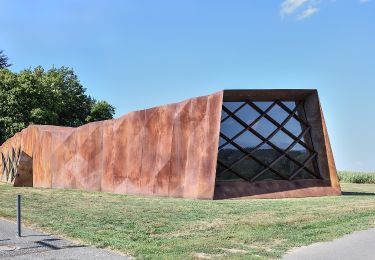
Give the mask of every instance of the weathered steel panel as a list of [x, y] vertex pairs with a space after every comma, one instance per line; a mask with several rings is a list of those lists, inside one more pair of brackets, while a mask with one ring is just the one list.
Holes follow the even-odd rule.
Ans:
[[33, 187], [60, 188], [73, 188], [94, 191], [105, 191], [118, 193], [137, 194], [152, 196], [165, 196], [213, 199], [218, 138], [222, 97], [222, 91], [212, 95], [190, 99], [182, 102], [130, 113], [118, 119], [92, 123], [76, 128], [48, 126], [31, 126], [8, 140], [1, 146], [0, 151], [6, 152], [13, 146], [21, 147], [25, 154], [32, 158], [33, 182]]
[[[268, 198], [334, 195], [341, 194], [328, 135], [316, 90], [233, 90], [220, 92], [207, 96], [189, 99], [181, 102], [129, 113], [118, 119], [92, 123], [76, 128], [32, 125], [6, 141], [0, 148], [0, 152], [9, 159], [12, 148], [19, 147], [23, 153], [20, 168], [22, 172], [29, 172], [32, 163], [33, 187], [62, 188], [73, 188], [94, 191], [102, 191], [118, 193], [207, 199], [240, 197], [253, 198]], [[241, 181], [223, 182], [216, 181], [216, 172], [220, 127], [220, 121], [223, 99], [227, 101], [260, 100], [305, 100], [306, 118], [312, 126], [312, 141], [318, 153], [318, 165], [325, 180], [316, 180], [245, 182]], [[22, 177], [14, 182], [22, 186]], [[25, 178], [25, 184], [30, 185], [30, 178]], [[7, 181], [3, 175], [0, 181]]]

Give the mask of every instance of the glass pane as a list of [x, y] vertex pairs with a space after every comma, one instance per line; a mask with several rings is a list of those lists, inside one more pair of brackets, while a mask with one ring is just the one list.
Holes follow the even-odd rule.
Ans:
[[296, 106], [296, 102], [294, 101], [283, 101], [282, 103], [286, 106], [291, 110], [294, 110]]
[[[231, 144], [227, 144], [223, 149], [219, 151], [218, 157], [218, 161], [222, 162], [224, 164], [229, 167], [239, 160], [244, 156], [244, 154]], [[231, 180], [242, 179], [229, 170], [225, 172], [221, 172], [226, 169], [218, 163], [217, 172], [217, 179], [220, 180]]]
[[263, 144], [258, 150], [253, 153], [254, 156], [261, 161], [266, 164], [268, 164], [270, 163], [278, 157], [280, 156], [280, 153], [275, 150], [270, 146], [267, 144]]
[[248, 179], [250, 179], [265, 168], [265, 167], [262, 166], [254, 160], [248, 157], [247, 158], [243, 160], [239, 163], [237, 165], [233, 166], [233, 169], [242, 176], [243, 176]]
[[223, 172], [217, 174], [216, 179], [220, 181], [239, 180], [244, 180], [238, 176], [233, 172], [230, 170], [227, 171]]
[[293, 142], [294, 140], [282, 131], [278, 131], [270, 140], [273, 144], [280, 148], [284, 150], [290, 146]]
[[313, 166], [313, 162], [317, 162], [313, 160], [315, 159], [311, 160], [306, 166], [310, 171], [315, 172], [315, 170]]
[[309, 153], [306, 148], [301, 145], [302, 144], [297, 143], [288, 153], [288, 155], [289, 155], [298, 161], [302, 163], [308, 158], [309, 154]]
[[276, 128], [277, 127], [268, 120], [264, 118], [263, 118], [257, 122], [252, 128], [255, 130], [264, 137], [268, 137]]
[[309, 172], [304, 169], [300, 171], [293, 179], [293, 180], [304, 179], [316, 179], [316, 177], [315, 177], [309, 173]]
[[227, 142], [226, 141], [226, 140], [221, 137], [220, 136], [219, 143], [219, 147], [220, 147]]
[[265, 181], [278, 180], [282, 180], [284, 179], [273, 172], [269, 170], [267, 170], [267, 171], [258, 177], [257, 176], [256, 181]]
[[245, 128], [233, 118], [229, 118], [221, 124], [221, 133], [230, 138], [231, 138]]
[[224, 102], [223, 105], [231, 111], [233, 112], [234, 111], [240, 107], [244, 102]]
[[253, 134], [247, 130], [233, 141], [236, 141], [234, 142], [240, 145], [243, 148], [249, 151], [262, 142], [262, 141]]
[[301, 123], [297, 121], [293, 116], [285, 125], [284, 128], [288, 130], [290, 132], [296, 136], [299, 136], [301, 134], [302, 130]]
[[[278, 148], [283, 151], [290, 147], [296, 141], [282, 130], [278, 130], [270, 140], [277, 149], [275, 149], [267, 143], [262, 144], [262, 138], [257, 137], [258, 134], [264, 138], [268, 138], [277, 128], [271, 121], [264, 117], [252, 125], [252, 131], [249, 131], [240, 123], [223, 111], [222, 114], [222, 119], [226, 118], [221, 124], [221, 133], [229, 138], [233, 138], [239, 134], [233, 141], [235, 145], [229, 144], [222, 138], [220, 138], [218, 160], [232, 169], [227, 171], [221, 166], [217, 167], [217, 179], [228, 180], [233, 180], [242, 179], [235, 174], [236, 173], [248, 179], [251, 179], [258, 174], [278, 158], [281, 158], [273, 165], [271, 170], [267, 170], [262, 176], [257, 177], [256, 181], [263, 180], [279, 180], [288, 178], [299, 169], [298, 164], [284, 155], [282, 157], [283, 152], [278, 152]], [[238, 117], [248, 126], [262, 114], [245, 102], [224, 102], [224, 105]], [[287, 155], [300, 163], [304, 163], [308, 159], [311, 152], [298, 142], [289, 150]], [[280, 124], [288, 118], [289, 113], [278, 104], [273, 106], [268, 113], [271, 118]], [[288, 120], [284, 127], [297, 138], [300, 135], [306, 125], [300, 123], [296, 118], [293, 117]], [[315, 177], [307, 171], [316, 172], [311, 161], [306, 166], [308, 170], [301, 170], [295, 177], [297, 179], [311, 179]], [[260, 110], [264, 111], [270, 108], [274, 101], [255, 101], [254, 103]], [[291, 110], [295, 110], [296, 102], [292, 101], [283, 101], [284, 105]], [[300, 140], [311, 147], [311, 139], [308, 133]], [[281, 176], [276, 175], [272, 170], [277, 171]], [[255, 159], [245, 153], [250, 153]], [[240, 146], [241, 150], [237, 149], [236, 146]], [[297, 112], [296, 116], [301, 117]], [[258, 145], [262, 145], [255, 150]], [[303, 109], [299, 112], [303, 113]]]
[[220, 164], [217, 164], [217, 170], [216, 168], [217, 173], [220, 173], [226, 169], [225, 167]]
[[228, 114], [224, 111], [223, 110], [221, 116], [221, 120], [222, 120], [228, 117]]
[[231, 144], [229, 144], [219, 151], [218, 156], [218, 160], [224, 164], [229, 167], [230, 166], [241, 158], [244, 154]]
[[217, 174], [216, 179], [219, 180], [233, 180], [242, 179], [235, 174], [229, 170], [225, 171], [226, 168], [218, 164], [217, 169]]
[[289, 177], [299, 168], [298, 165], [284, 156], [284, 157], [279, 160], [272, 168], [286, 177]]
[[262, 110], [264, 111], [268, 109], [267, 108], [273, 104], [273, 102], [267, 101], [256, 101], [258, 102], [253, 102], [254, 104]]
[[286, 111], [279, 106], [277, 105], [275, 105], [267, 114], [270, 116], [279, 123], [281, 124], [289, 115]]
[[236, 116], [237, 116], [248, 125], [252, 123], [255, 119], [259, 117], [260, 115], [258, 112], [248, 105], [246, 105], [238, 111], [236, 112]]

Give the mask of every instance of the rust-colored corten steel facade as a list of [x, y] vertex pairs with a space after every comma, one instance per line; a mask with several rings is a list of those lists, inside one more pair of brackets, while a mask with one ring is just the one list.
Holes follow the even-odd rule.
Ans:
[[118, 193], [205, 199], [244, 198], [269, 198], [337, 195], [341, 193], [329, 140], [320, 104], [316, 90], [225, 90], [207, 96], [194, 98], [181, 102], [129, 113], [121, 118], [92, 123], [76, 128], [32, 125], [9, 139], [0, 147], [1, 157], [1, 180], [12, 183], [16, 186], [29, 186], [51, 188], [72, 188], [93, 191], [102, 191]]

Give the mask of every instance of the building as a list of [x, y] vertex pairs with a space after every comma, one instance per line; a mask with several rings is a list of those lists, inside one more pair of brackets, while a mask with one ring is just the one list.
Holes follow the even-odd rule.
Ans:
[[332, 152], [317, 92], [316, 90], [224, 90], [211, 95], [189, 99], [181, 102], [129, 113], [117, 119], [90, 123], [77, 128], [32, 125], [9, 139], [0, 147], [1, 157], [1, 180], [12, 183], [16, 186], [27, 186], [51, 188], [68, 188], [119, 193], [204, 199], [247, 198], [269, 198], [335, 195], [341, 194]]

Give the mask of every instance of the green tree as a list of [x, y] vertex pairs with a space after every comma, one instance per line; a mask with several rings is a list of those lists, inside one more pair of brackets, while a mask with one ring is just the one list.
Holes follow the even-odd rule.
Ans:
[[112, 119], [115, 112], [115, 108], [107, 102], [105, 101], [99, 101], [92, 106], [89, 116], [86, 117], [86, 122], [91, 122], [104, 120], [108, 119]]
[[98, 102], [84, 92], [87, 90], [81, 85], [77, 77], [72, 69], [66, 67], [56, 68], [52, 68], [47, 71], [39, 66], [33, 69], [27, 69], [18, 73], [14, 73], [8, 69], [0, 69], [0, 143], [4, 142], [5, 140], [24, 128], [31, 124], [42, 124], [66, 126], [76, 127], [84, 124], [88, 122], [113, 118], [114, 111], [114, 107], [103, 101]]
[[9, 64], [8, 62], [8, 58], [4, 53], [3, 55], [3, 50], [0, 50], [0, 69], [6, 68], [11, 66], [10, 62]]

